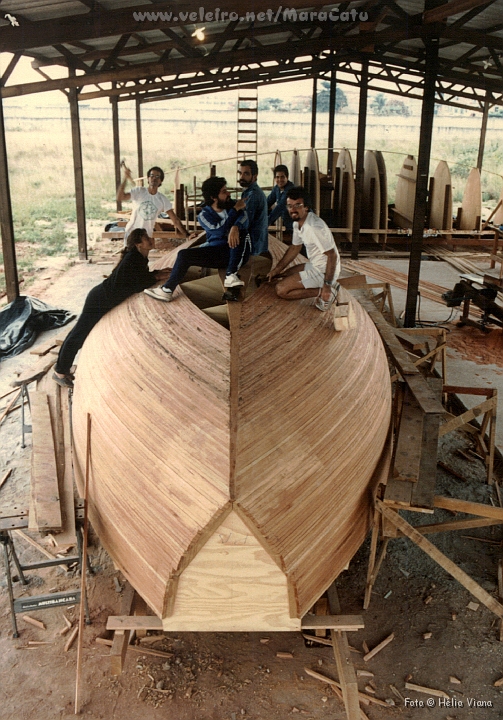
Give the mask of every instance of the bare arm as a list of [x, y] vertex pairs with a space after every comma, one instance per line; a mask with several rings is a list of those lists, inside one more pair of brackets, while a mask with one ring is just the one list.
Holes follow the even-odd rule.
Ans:
[[285, 268], [295, 259], [300, 252], [302, 245], [290, 245], [287, 251], [281, 260], [277, 264], [274, 269], [272, 269], [268, 275], [269, 282], [270, 281], [282, 273]]
[[128, 180], [134, 184], [134, 181], [130, 169], [124, 166], [124, 176], [123, 180], [118, 189], [116, 197], [118, 202], [126, 201], [130, 201], [131, 197], [131, 193], [125, 193], [125, 187]]
[[327, 262], [324, 279], [324, 284], [321, 290], [321, 298], [326, 301], [330, 299], [332, 291], [332, 287], [331, 286], [334, 278], [336, 267], [337, 260], [336, 251], [333, 249], [329, 250], [324, 253], [327, 257]]
[[183, 237], [189, 237], [189, 233], [183, 226], [180, 220], [173, 210], [168, 210], [167, 213], [171, 221], [175, 227]]

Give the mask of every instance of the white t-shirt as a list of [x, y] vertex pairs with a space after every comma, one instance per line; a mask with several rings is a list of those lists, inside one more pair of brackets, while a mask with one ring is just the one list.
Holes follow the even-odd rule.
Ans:
[[125, 228], [125, 241], [131, 231], [137, 228], [144, 228], [150, 237], [152, 235], [156, 219], [159, 213], [168, 211], [172, 209], [172, 204], [162, 193], [158, 192], [153, 195], [148, 192], [148, 188], [144, 187], [136, 187], [131, 190], [131, 200], [133, 204], [132, 211], [130, 219]]
[[305, 245], [308, 258], [312, 266], [324, 274], [326, 269], [327, 259], [326, 252], [334, 248], [336, 255], [336, 266], [334, 278], [338, 277], [341, 269], [340, 262], [340, 257], [332, 234], [328, 226], [322, 219], [312, 212], [309, 212], [301, 228], [299, 228], [297, 221], [293, 223], [293, 230], [292, 245]]

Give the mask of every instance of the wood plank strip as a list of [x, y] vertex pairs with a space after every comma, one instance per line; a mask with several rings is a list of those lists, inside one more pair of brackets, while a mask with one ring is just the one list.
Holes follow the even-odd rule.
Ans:
[[62, 529], [62, 519], [59, 496], [56, 461], [52, 428], [47, 395], [43, 393], [31, 393], [32, 434], [32, 483], [35, 508], [36, 525], [41, 530], [51, 530], [56, 531]]
[[441, 496], [435, 496], [434, 501], [434, 507], [440, 508], [456, 512], [460, 512], [493, 519], [503, 521], [503, 508], [495, 507], [479, 503]]
[[303, 617], [301, 621], [301, 626], [302, 630], [328, 629], [338, 631], [355, 631], [364, 628], [364, 622], [362, 616], [350, 615], [309, 615]]

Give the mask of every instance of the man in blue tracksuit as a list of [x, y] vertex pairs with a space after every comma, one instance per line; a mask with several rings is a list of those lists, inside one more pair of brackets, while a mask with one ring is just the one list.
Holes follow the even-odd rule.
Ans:
[[273, 225], [279, 217], [281, 217], [287, 233], [291, 234], [293, 231], [293, 222], [286, 206], [287, 191], [295, 185], [288, 179], [288, 169], [286, 165], [279, 165], [274, 168], [274, 176], [275, 184], [271, 192], [267, 198], [267, 204], [269, 212], [268, 222], [269, 226]]
[[[198, 221], [206, 232], [206, 244], [197, 247], [180, 250], [168, 281], [162, 287], [145, 290], [146, 294], [156, 299], [168, 302], [172, 300], [174, 290], [183, 280], [190, 266], [227, 269], [224, 285], [227, 288], [237, 287], [244, 284], [237, 274], [241, 266], [246, 263], [250, 255], [251, 245], [248, 230], [248, 219], [245, 200], [241, 199], [234, 203], [226, 186], [226, 180], [222, 177], [210, 177], [201, 185], [205, 204], [198, 216]], [[229, 232], [235, 227], [234, 233]]]
[[[256, 255], [267, 252], [268, 248], [268, 220], [267, 205], [265, 195], [257, 183], [258, 171], [257, 163], [253, 160], [244, 159], [240, 162], [238, 170], [239, 184], [243, 189], [242, 197], [246, 202], [246, 211], [248, 216], [249, 226], [249, 232], [251, 240], [251, 254]], [[228, 238], [234, 240], [237, 236], [237, 230], [232, 227]]]

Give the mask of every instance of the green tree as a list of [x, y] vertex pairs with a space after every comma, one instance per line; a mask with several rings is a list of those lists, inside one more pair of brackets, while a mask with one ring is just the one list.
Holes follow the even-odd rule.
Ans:
[[[328, 112], [330, 109], [330, 83], [327, 81], [322, 81], [322, 89], [317, 94], [317, 111], [324, 112]], [[340, 87], [336, 87], [336, 91], [335, 108], [336, 112], [340, 112], [343, 108], [348, 106], [347, 98], [346, 95]]]

